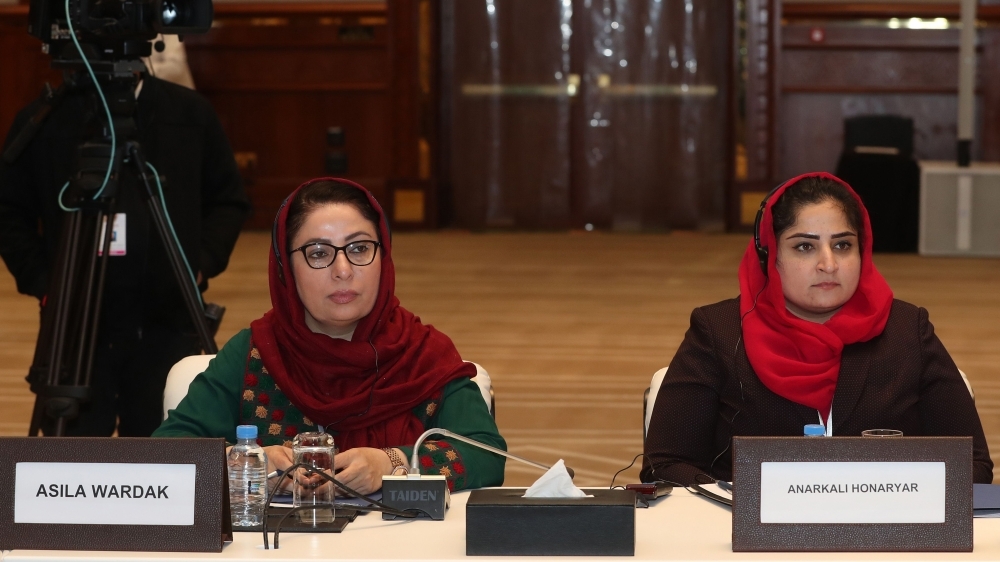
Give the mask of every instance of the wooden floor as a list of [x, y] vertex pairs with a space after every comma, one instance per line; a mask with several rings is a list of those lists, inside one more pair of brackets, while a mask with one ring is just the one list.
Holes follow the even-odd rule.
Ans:
[[[562, 233], [531, 234], [442, 232], [438, 233], [398, 233], [394, 237], [398, 295], [402, 304], [452, 337], [464, 358], [481, 363], [491, 374], [497, 394], [497, 420], [512, 452], [548, 463], [563, 457], [576, 471], [578, 484], [605, 485], [641, 451], [641, 397], [653, 372], [668, 363], [682, 339], [693, 307], [737, 295], [736, 267], [748, 240], [746, 235]], [[898, 297], [926, 307], [941, 339], [975, 386], [977, 404], [995, 459], [1000, 460], [1000, 264], [1000, 260], [927, 258], [910, 255], [879, 255], [876, 261]], [[25, 435], [33, 399], [24, 380], [30, 362], [37, 329], [37, 305], [34, 299], [17, 295], [9, 273], [0, 273], [0, 435]], [[207, 298], [229, 308], [218, 338], [221, 343], [270, 308], [266, 277], [269, 234], [249, 231], [242, 235], [228, 271], [213, 282]], [[508, 462], [507, 484], [528, 484], [539, 474], [535, 469]], [[632, 468], [619, 479], [634, 482], [638, 471]]]

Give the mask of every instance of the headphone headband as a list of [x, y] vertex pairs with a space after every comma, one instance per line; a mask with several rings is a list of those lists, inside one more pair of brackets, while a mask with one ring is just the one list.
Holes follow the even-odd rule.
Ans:
[[288, 203], [295, 191], [290, 194], [284, 199], [276, 213], [272, 228], [272, 248], [274, 256], [276, 260], [279, 280], [284, 285], [286, 284], [284, 276], [282, 260], [277, 238], [278, 225], [282, 211]]
[[784, 187], [789, 182], [786, 181], [773, 188], [763, 199], [755, 217], [754, 230], [754, 242], [755, 248], [762, 271], [765, 277], [768, 277], [767, 263], [768, 264], [769, 249], [761, 245], [761, 225], [764, 212], [768, 202], [773, 195]]

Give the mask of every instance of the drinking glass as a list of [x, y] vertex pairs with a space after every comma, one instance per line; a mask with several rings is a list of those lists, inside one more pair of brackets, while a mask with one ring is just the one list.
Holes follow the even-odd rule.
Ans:
[[899, 437], [903, 436], [903, 432], [899, 430], [889, 429], [871, 429], [862, 431], [862, 437]]
[[[293, 476], [293, 507], [317, 505], [317, 508], [299, 510], [296, 514], [301, 522], [315, 527], [320, 523], [328, 523], [334, 520], [334, 510], [332, 505], [335, 499], [335, 487], [332, 483], [315, 474], [310, 474], [305, 468], [297, 468]], [[325, 433], [309, 432], [298, 434], [293, 441], [293, 460], [295, 464], [303, 463], [332, 477], [334, 473], [334, 441], [331, 435]]]

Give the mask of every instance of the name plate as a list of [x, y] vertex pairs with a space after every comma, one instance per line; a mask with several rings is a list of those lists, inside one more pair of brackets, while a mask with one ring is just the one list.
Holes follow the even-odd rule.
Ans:
[[20, 462], [15, 465], [14, 523], [107, 525], [194, 525], [196, 470], [195, 464], [79, 463]]
[[733, 551], [972, 551], [972, 437], [904, 437], [882, 438], [846, 437], [734, 437], [733, 442]]
[[761, 462], [760, 523], [945, 523], [945, 462]]
[[220, 552], [225, 539], [232, 540], [224, 439], [197, 439], [12, 437], [0, 439], [0, 496], [9, 499], [0, 503], [0, 549], [129, 551]]

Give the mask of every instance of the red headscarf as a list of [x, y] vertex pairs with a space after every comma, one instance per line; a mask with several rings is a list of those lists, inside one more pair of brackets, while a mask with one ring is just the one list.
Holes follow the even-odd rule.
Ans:
[[[768, 198], [759, 231], [761, 245], [769, 250], [767, 263], [768, 277], [764, 276], [753, 240], [749, 243], [739, 270], [742, 333], [748, 358], [759, 379], [773, 392], [794, 402], [817, 409], [825, 418], [832, 405], [844, 345], [870, 340], [881, 333], [887, 322], [893, 297], [892, 291], [872, 262], [872, 233], [868, 215], [859, 197], [845, 182], [827, 173], [811, 173], [789, 180]], [[772, 207], [786, 189], [807, 178], [826, 178], [843, 185], [858, 202], [863, 220], [860, 281], [854, 295], [823, 325], [798, 318], [786, 309], [780, 276], [776, 268], [777, 246], [772, 224]]]
[[[294, 405], [313, 421], [336, 433], [336, 442], [341, 450], [357, 447], [386, 447], [412, 444], [425, 429], [411, 410], [437, 393], [449, 381], [475, 375], [475, 366], [464, 362], [450, 339], [403, 308], [394, 294], [395, 276], [387, 218], [373, 196], [364, 187], [344, 179], [320, 178], [301, 185], [289, 197], [288, 202], [305, 186], [320, 181], [333, 181], [360, 189], [380, 215], [378, 227], [381, 246], [381, 274], [378, 294], [372, 311], [359, 321], [350, 342], [310, 331], [305, 323], [304, 306], [298, 296], [287, 247], [286, 226], [289, 205], [283, 205], [276, 219], [275, 242], [281, 254], [280, 265], [272, 251], [269, 260], [269, 281], [272, 309], [251, 324], [252, 337], [266, 369]], [[372, 393], [373, 379], [376, 375], [376, 363], [379, 374]], [[284, 284], [278, 277], [279, 268], [283, 270]]]

